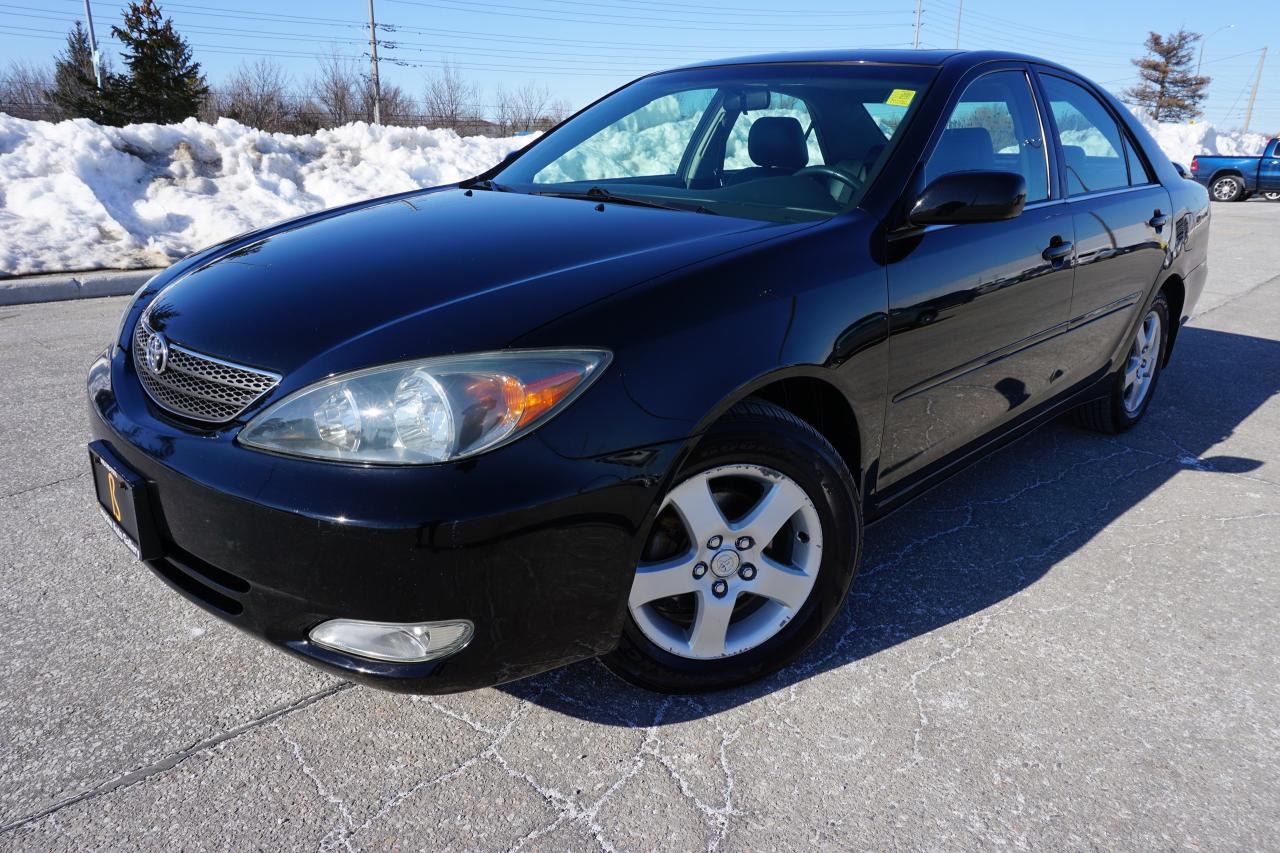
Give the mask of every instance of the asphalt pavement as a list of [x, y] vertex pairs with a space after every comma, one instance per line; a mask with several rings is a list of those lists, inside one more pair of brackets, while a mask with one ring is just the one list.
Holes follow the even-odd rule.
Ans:
[[0, 307], [0, 808], [0, 849], [727, 849], [1273, 849], [1280, 834], [1280, 308], [1280, 204], [1215, 205], [1209, 285], [1142, 426], [1120, 437], [1097, 436], [1060, 421], [990, 458], [869, 530], [864, 568], [834, 629], [803, 660], [764, 683], [715, 696], [664, 698], [624, 685], [592, 661], [502, 688], [437, 698], [409, 697], [349, 686], [256, 642], [185, 602], [137, 564], [107, 530], [94, 505], [86, 458], [84, 372], [116, 328], [123, 298]]

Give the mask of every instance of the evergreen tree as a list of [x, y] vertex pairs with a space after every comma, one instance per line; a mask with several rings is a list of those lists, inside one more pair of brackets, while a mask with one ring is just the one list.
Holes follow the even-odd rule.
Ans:
[[93, 55], [87, 33], [77, 20], [74, 27], [68, 34], [65, 49], [56, 56], [53, 88], [46, 93], [48, 98], [67, 118], [86, 117], [105, 124], [119, 124], [118, 117], [111, 96], [118, 80], [101, 61], [98, 68], [103, 84], [101, 91], [95, 78]]
[[1145, 43], [1147, 55], [1132, 62], [1139, 68], [1140, 84], [1125, 91], [1125, 97], [1157, 121], [1184, 121], [1196, 118], [1204, 113], [1200, 106], [1206, 97], [1210, 78], [1193, 73], [1194, 45], [1203, 37], [1199, 34], [1182, 29], [1167, 36], [1151, 31]]
[[122, 88], [120, 102], [131, 121], [165, 123], [178, 122], [197, 114], [201, 100], [208, 92], [199, 64], [193, 61], [190, 48], [185, 39], [176, 33], [171, 19], [163, 18], [161, 9], [154, 0], [130, 3], [124, 14], [124, 27], [112, 27], [113, 34], [125, 45], [124, 60], [129, 69]]

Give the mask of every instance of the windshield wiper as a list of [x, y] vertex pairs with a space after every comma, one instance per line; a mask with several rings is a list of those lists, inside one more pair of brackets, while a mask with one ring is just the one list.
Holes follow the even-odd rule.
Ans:
[[594, 186], [584, 192], [566, 191], [543, 191], [531, 193], [535, 195], [604, 202], [685, 212], [715, 214], [715, 212], [699, 204], [695, 206], [677, 204], [636, 197], [618, 195], [598, 186]]
[[505, 192], [517, 192], [512, 188], [489, 179], [484, 179], [482, 180], [473, 180], [460, 182], [458, 186], [463, 189], [479, 189], [488, 191]]

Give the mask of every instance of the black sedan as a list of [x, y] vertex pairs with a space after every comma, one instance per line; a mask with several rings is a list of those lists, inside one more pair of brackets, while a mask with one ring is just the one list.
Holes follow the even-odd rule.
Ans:
[[464, 182], [334, 209], [238, 237], [184, 259], [140, 289], [88, 381], [96, 494], [106, 521], [147, 567], [196, 604], [318, 666], [385, 688], [421, 692], [470, 690], [597, 656], [624, 679], [661, 691], [709, 691], [764, 676], [802, 654], [839, 611], [859, 564], [863, 526], [1016, 436], [1070, 410], [1099, 432], [1124, 431], [1140, 421], [1205, 279], [1209, 208], [1205, 189], [1181, 178], [1139, 123], [1104, 89], [1053, 63], [1002, 53], [860, 51], [751, 57], [651, 74], [599, 100], [486, 173]]

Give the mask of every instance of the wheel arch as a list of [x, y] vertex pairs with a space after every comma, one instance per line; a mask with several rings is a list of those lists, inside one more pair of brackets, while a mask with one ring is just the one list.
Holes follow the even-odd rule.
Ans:
[[809, 424], [832, 445], [848, 469], [858, 489], [859, 499], [865, 504], [871, 491], [875, 464], [863, 457], [864, 450], [873, 444], [862, 432], [862, 427], [872, 419], [860, 417], [856, 408], [829, 369], [813, 365], [798, 365], [766, 374], [738, 388], [709, 411], [699, 423], [695, 435], [686, 452], [692, 449], [709, 428], [734, 406], [750, 397], [760, 398], [780, 407]]
[[1242, 170], [1236, 167], [1233, 166], [1229, 167], [1223, 167], [1214, 172], [1205, 186], [1209, 191], [1212, 199], [1213, 187], [1221, 180], [1228, 177], [1236, 179], [1240, 186], [1240, 193], [1235, 200], [1240, 201], [1246, 200], [1250, 192], [1248, 188], [1246, 179]]
[[1157, 293], [1164, 291], [1168, 303], [1170, 319], [1170, 327], [1168, 331], [1168, 342], [1164, 355], [1162, 366], [1168, 365], [1182, 322], [1182, 313], [1185, 305], [1186, 293], [1185, 283], [1180, 275], [1174, 273], [1166, 278], [1157, 289]]

